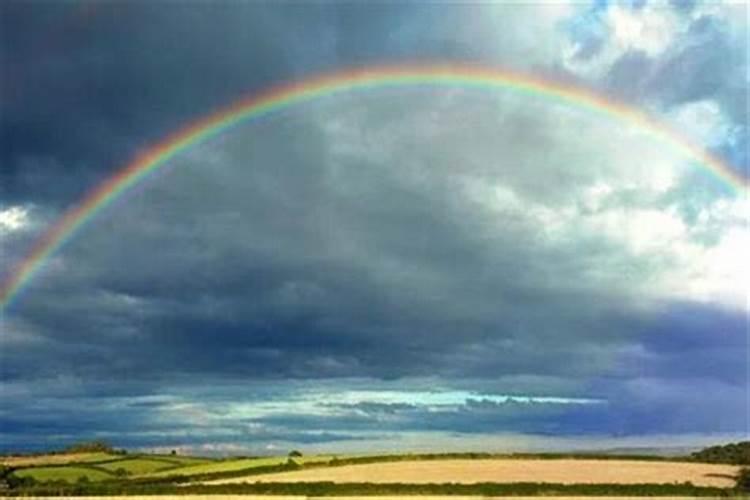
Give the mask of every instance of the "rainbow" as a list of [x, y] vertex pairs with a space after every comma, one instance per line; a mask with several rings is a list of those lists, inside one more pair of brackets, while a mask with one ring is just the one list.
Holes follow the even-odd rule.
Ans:
[[152, 147], [142, 152], [115, 174], [88, 194], [80, 203], [73, 207], [45, 234], [39, 239], [30, 252], [13, 270], [0, 289], [0, 310], [6, 310], [23, 289], [39, 272], [50, 258], [83, 227], [116, 199], [166, 164], [175, 156], [195, 145], [211, 139], [241, 122], [262, 117], [278, 110], [320, 97], [349, 91], [408, 86], [454, 86], [474, 88], [496, 88], [543, 98], [583, 109], [606, 117], [629, 122], [644, 129], [692, 161], [696, 162], [735, 191], [745, 191], [748, 186], [748, 180], [702, 148], [692, 144], [644, 112], [585, 90], [568, 85], [541, 80], [528, 75], [478, 67], [454, 65], [430, 65], [426, 66], [393, 66], [361, 69], [334, 73], [272, 88], [265, 92], [242, 99], [177, 131]]

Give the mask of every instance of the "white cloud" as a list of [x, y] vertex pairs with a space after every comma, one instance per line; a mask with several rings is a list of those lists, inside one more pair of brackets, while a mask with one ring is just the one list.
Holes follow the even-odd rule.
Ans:
[[22, 230], [30, 225], [30, 220], [28, 208], [21, 206], [12, 206], [0, 209], [0, 236], [3, 234]]
[[610, 43], [614, 45], [617, 51], [621, 53], [628, 50], [641, 50], [650, 56], [657, 56], [665, 50], [678, 32], [680, 23], [678, 17], [672, 9], [649, 2], [643, 9], [635, 10], [615, 5], [607, 12], [607, 23], [611, 29], [612, 36]]
[[[639, 51], [651, 58], [658, 58], [667, 52], [676, 39], [685, 33], [688, 25], [678, 12], [665, 3], [649, 2], [643, 8], [635, 9], [624, 5], [616, 4], [609, 6], [597, 22], [601, 24], [600, 30], [607, 34], [602, 38], [602, 47], [590, 58], [580, 58], [576, 56], [581, 49], [581, 40], [572, 39], [567, 41], [562, 53], [562, 61], [565, 67], [577, 75], [592, 80], [601, 80], [620, 57], [630, 51]], [[634, 79], [643, 75], [633, 75]]]
[[[718, 242], [707, 247], [690, 240], [676, 240], [671, 250], [675, 264], [668, 271], [665, 277], [665, 287], [670, 294], [714, 304], [718, 303], [744, 310], [750, 311], [750, 261], [747, 257], [750, 247], [750, 230], [747, 225], [735, 223], [721, 231]], [[735, 215], [747, 214], [747, 202], [743, 201], [737, 203]]]

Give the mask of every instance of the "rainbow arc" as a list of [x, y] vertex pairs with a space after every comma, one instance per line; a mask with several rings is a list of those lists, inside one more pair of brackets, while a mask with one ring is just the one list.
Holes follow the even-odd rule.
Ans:
[[137, 156], [73, 207], [45, 234], [40, 238], [28, 254], [13, 270], [0, 289], [0, 310], [7, 310], [44, 266], [47, 260], [76, 235], [83, 227], [116, 199], [166, 164], [175, 156], [197, 144], [205, 142], [238, 124], [310, 100], [339, 93], [389, 87], [422, 86], [447, 86], [471, 88], [497, 89], [530, 95], [584, 109], [603, 116], [632, 123], [646, 130], [704, 169], [736, 192], [744, 192], [748, 186], [748, 180], [701, 147], [691, 143], [644, 112], [582, 89], [563, 84], [541, 80], [527, 75], [478, 67], [451, 65], [430, 65], [369, 68], [335, 73], [272, 88], [265, 92], [242, 99], [219, 111], [186, 126]]

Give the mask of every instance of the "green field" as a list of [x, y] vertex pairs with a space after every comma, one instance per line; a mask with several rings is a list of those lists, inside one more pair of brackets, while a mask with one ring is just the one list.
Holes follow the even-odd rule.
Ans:
[[236, 471], [260, 467], [278, 465], [285, 463], [287, 459], [286, 457], [264, 457], [262, 458], [252, 458], [221, 460], [214, 461], [207, 463], [201, 463], [153, 473], [147, 474], [148, 477], [154, 477], [176, 475], [187, 476], [207, 474]]
[[[285, 455], [281, 457], [264, 457], [218, 460], [164, 470], [145, 474], [146, 477], [162, 477], [174, 475], [185, 476], [190, 476], [221, 473], [239, 471], [262, 467], [275, 466], [281, 465], [286, 463], [288, 459]], [[294, 461], [302, 465], [327, 462], [333, 457], [328, 455], [310, 455], [312, 456], [295, 457]]]
[[56, 454], [49, 454], [22, 456], [4, 456], [0, 458], [0, 463], [12, 466], [24, 467], [29, 466], [37, 466], [52, 465], [70, 463], [83, 463], [98, 462], [121, 458], [121, 455], [104, 452], [91, 452], [89, 453], [84, 453], [66, 454], [62, 453]]
[[[155, 478], [173, 476], [192, 476], [250, 470], [256, 468], [281, 465], [287, 462], [287, 457], [263, 457], [220, 460], [196, 457], [185, 457], [170, 455], [142, 455], [130, 456], [97, 454], [98, 462], [92, 457], [85, 461], [67, 464], [43, 466], [30, 466], [18, 469], [15, 474], [20, 477], [31, 477], [40, 482], [61, 480], [75, 482], [84, 475], [90, 482], [116, 478], [118, 470], [123, 469], [129, 478]], [[306, 464], [329, 461], [330, 456], [296, 457], [297, 463]]]
[[100, 481], [114, 477], [104, 471], [90, 467], [69, 465], [71, 466], [64, 466], [35, 467], [17, 470], [15, 474], [20, 477], [31, 477], [38, 482], [63, 480], [69, 482], [76, 482], [81, 477], [87, 477], [89, 481]]
[[211, 458], [188, 456], [173, 455], [159, 454], [146, 455], [147, 458], [160, 459], [181, 465], [190, 465], [210, 463], [216, 461], [216, 459]]
[[[125, 471], [127, 477], [139, 477], [160, 471], [164, 471], [166, 475], [170, 475], [168, 471], [187, 469], [218, 463], [214, 460], [206, 458], [169, 455], [118, 455], [103, 453], [92, 453], [90, 454], [71, 456], [72, 462], [66, 463], [57, 456], [57, 464], [37, 465], [33, 464], [23, 465], [14, 473], [19, 477], [30, 477], [39, 482], [52, 481], [58, 481], [77, 482], [83, 475], [90, 481], [100, 481], [117, 477], [117, 471], [121, 469]], [[233, 461], [227, 461], [231, 467]]]
[[97, 464], [97, 467], [105, 469], [113, 474], [120, 469], [125, 470], [128, 474], [133, 476], [142, 475], [161, 470], [170, 468], [181, 467], [181, 463], [175, 460], [171, 461], [167, 459], [157, 458], [142, 458], [138, 457]]

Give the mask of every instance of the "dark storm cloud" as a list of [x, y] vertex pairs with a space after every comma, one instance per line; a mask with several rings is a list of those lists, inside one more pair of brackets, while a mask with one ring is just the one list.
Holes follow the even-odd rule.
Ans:
[[[612, 366], [633, 331], [641, 333], [650, 316], [630, 309], [628, 293], [612, 291], [599, 274], [587, 279], [580, 271], [605, 258], [605, 271], [617, 278], [619, 265], [633, 268], [625, 252], [595, 234], [562, 246], [543, 238], [539, 228], [514, 212], [492, 216], [467, 202], [458, 190], [451, 155], [427, 154], [431, 176], [412, 183], [424, 155], [406, 152], [419, 142], [394, 129], [380, 139], [380, 159], [358, 149], [370, 139], [331, 140], [318, 121], [330, 124], [359, 106], [368, 134], [389, 129], [388, 108], [398, 96], [307, 107], [265, 124], [238, 131], [179, 160], [179, 167], [132, 197], [93, 225], [64, 252], [66, 273], [50, 276], [30, 290], [13, 320], [40, 337], [36, 343], [10, 344], [4, 370], [8, 379], [43, 379], [63, 372], [86, 379], [115, 380], [126, 377], [157, 392], [161, 381], [181, 376], [226, 378], [317, 379], [363, 376], [386, 379], [433, 375], [460, 379], [532, 374], [583, 380]], [[492, 419], [532, 431], [518, 412], [504, 418], [475, 408], [436, 419], [431, 428], [490, 430]], [[301, 427], [313, 417], [294, 414], [265, 421], [275, 426]], [[436, 110], [412, 98], [414, 121]], [[462, 147], [470, 151], [485, 143], [479, 127]], [[502, 221], [503, 236], [496, 240], [489, 228]], [[678, 330], [677, 318], [666, 318], [663, 328]], [[515, 171], [517, 186], [525, 187], [531, 181]], [[448, 110], [461, 109], [456, 119], [476, 112], [453, 105]], [[344, 423], [333, 419], [324, 429], [333, 430]], [[558, 185], [576, 185], [560, 175]], [[416, 431], [417, 418], [403, 428]], [[372, 125], [371, 112], [385, 125]], [[537, 430], [553, 425], [549, 417]], [[586, 178], [584, 173], [570, 173], [576, 179]], [[546, 201], [564, 204], [566, 197]], [[355, 149], [338, 151], [340, 144]]]
[[[96, 433], [126, 446], [269, 442], [324, 443], [362, 439], [370, 431], [480, 434], [507, 431], [548, 434], [742, 431], [744, 316], [734, 308], [665, 299], [658, 278], [679, 265], [665, 247], [633, 250], [625, 222], [642, 211], [685, 212], [680, 220], [694, 224], [717, 197], [680, 186], [655, 195], [633, 166], [632, 152], [637, 149], [647, 172], [674, 161], [641, 137], [545, 102], [454, 91], [349, 95], [300, 106], [237, 129], [178, 156], [159, 174], [106, 209], [49, 262], [4, 320], [1, 371], [5, 388], [0, 426], [3, 445], [33, 447], [41, 436], [58, 433], [62, 444]], [[196, 4], [181, 8], [141, 3], [76, 6], [6, 3], [3, 7], [2, 65], [13, 69], [2, 90], [0, 194], [3, 204], [30, 206], [31, 226], [0, 236], [5, 254], [20, 258], [26, 245], [57, 213], [142, 148], [187, 121], [245, 94], [294, 78], [344, 66], [434, 59], [534, 66], [548, 60], [556, 38], [529, 36], [535, 26], [557, 26], [551, 9], [399, 4], [357, 5]], [[659, 102], [664, 108], [715, 97], [736, 121], [745, 95], [732, 85], [738, 49], [725, 40], [722, 22], [701, 17], [688, 29], [688, 37], [658, 60], [634, 49], [623, 54], [604, 77], [606, 87], [634, 101]], [[339, 403], [326, 401], [353, 384], [352, 376], [396, 390], [462, 390], [601, 399], [601, 403], [577, 406], [496, 401], [478, 396], [450, 405], [359, 399]], [[578, 48], [577, 59], [594, 59], [606, 50], [606, 33], [596, 31]], [[706, 250], [719, 243], [729, 221], [717, 217], [700, 237]], [[694, 389], [710, 391], [707, 401], [696, 409]], [[747, 139], [741, 133], [729, 149], [740, 152]], [[707, 57], [713, 49], [732, 54], [728, 59]], [[589, 192], [605, 183], [601, 201]]]
[[315, 38], [316, 24], [306, 28], [290, 13], [274, 11], [261, 4], [192, 4], [188, 9], [142, 3], [51, 6], [13, 2], [3, 4], [4, 68], [2, 139], [3, 160], [2, 195], [6, 201], [34, 201], [39, 203], [72, 202], [95, 183], [111, 173], [139, 149], [153, 143], [188, 120], [197, 117], [244, 94], [266, 87], [288, 76], [292, 65], [307, 64], [310, 59], [298, 57], [296, 47], [312, 47], [296, 37]]
[[88, 5], [86, 13], [79, 12], [85, 7], [74, 3], [52, 8], [61, 12], [52, 16], [44, 4], [4, 3], [4, 78], [2, 135], [3, 155], [2, 197], [9, 201], [34, 201], [40, 203], [71, 202], [134, 154], [136, 150], [156, 141], [179, 125], [244, 92], [253, 91], [271, 83], [288, 69], [290, 62], [277, 46], [284, 42], [273, 35], [284, 30], [269, 22], [263, 6], [244, 5], [232, 10], [228, 4], [177, 9], [144, 3]]
[[[364, 177], [366, 189], [357, 200], [333, 185], [334, 195], [323, 189], [330, 180], [299, 169], [295, 162], [305, 160], [311, 169], [322, 159], [314, 157], [316, 149], [296, 145], [300, 152], [267, 147], [274, 170], [247, 173], [247, 178], [231, 187], [222, 183], [221, 171], [213, 181], [220, 188], [213, 196], [205, 186], [200, 200], [180, 193], [193, 193], [191, 174], [171, 186], [164, 185], [89, 233], [87, 243], [69, 249], [82, 252], [60, 286], [71, 291], [53, 301], [43, 297], [57, 295], [59, 288], [35, 290], [21, 307], [25, 318], [47, 339], [40, 347], [64, 354], [41, 370], [72, 370], [79, 375], [120, 376], [130, 371], [146, 378], [150, 373], [201, 372], [234, 375], [316, 377], [369, 374], [378, 377], [449, 373], [460, 374], [519, 373], [560, 374], [556, 358], [573, 356], [579, 361], [563, 369], [584, 374], [600, 366], [603, 357], [581, 344], [569, 345], [569, 332], [559, 336], [558, 330], [574, 330], [583, 343], [609, 343], [594, 333], [614, 316], [622, 298], [602, 296], [600, 289], [565, 290], [564, 296], [559, 288], [577, 268], [553, 265], [555, 250], [538, 245], [537, 235], [518, 221], [514, 247], [505, 242], [503, 255], [482, 240], [481, 220], [466, 224], [471, 214], [453, 211], [450, 198], [417, 186], [402, 187], [398, 169]], [[568, 309], [570, 300], [586, 302], [589, 310], [586, 317]], [[540, 289], [533, 281], [550, 271], [560, 277]], [[7, 368], [21, 370], [26, 357], [20, 354]], [[547, 305], [548, 312], [530, 314], [539, 302]], [[512, 262], [529, 261], [525, 269], [513, 269]], [[242, 213], [241, 218], [223, 216], [228, 209]], [[338, 245], [354, 244], [353, 254]], [[455, 262], [462, 262], [461, 274], [456, 273]], [[576, 247], [561, 252], [578, 254]], [[195, 165], [206, 165], [200, 155]]]
[[656, 377], [667, 379], [711, 379], [719, 383], [742, 388], [747, 382], [745, 370], [747, 362], [747, 319], [745, 313], [714, 308], [699, 304], [674, 304], [644, 327], [644, 334], [640, 339], [641, 343], [636, 351], [625, 355], [620, 362], [621, 369], [626, 371], [627, 376]]
[[471, 59], [472, 46], [464, 33], [457, 41], [447, 33], [448, 24], [437, 30], [434, 25], [472, 14], [472, 10], [459, 6], [444, 6], [456, 13], [448, 17], [439, 6], [331, 4], [273, 6], [259, 3], [192, 4], [178, 8], [168, 4], [128, 3], [32, 4], [14, 1], [3, 3], [2, 100], [3, 119], [0, 128], [3, 164], [0, 173], [0, 194], [5, 202], [69, 205], [135, 155], [137, 151], [154, 144], [184, 124], [247, 95], [285, 81], [344, 67], [414, 60]]

